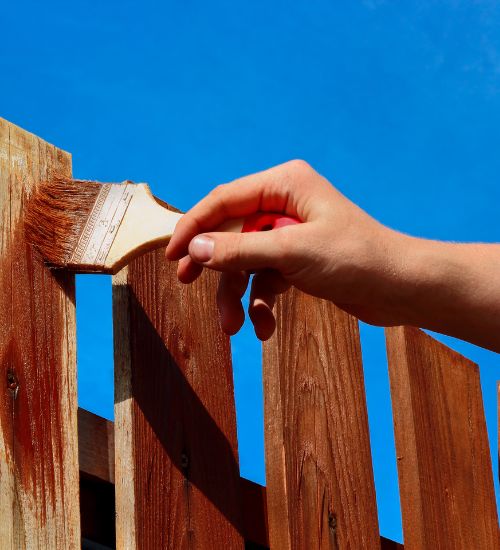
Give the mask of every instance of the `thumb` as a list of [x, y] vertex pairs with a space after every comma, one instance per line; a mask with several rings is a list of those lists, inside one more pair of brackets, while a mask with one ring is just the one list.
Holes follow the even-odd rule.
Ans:
[[269, 268], [279, 269], [284, 261], [284, 249], [281, 238], [281, 229], [263, 232], [247, 233], [217, 232], [201, 234], [193, 238], [189, 244], [188, 251], [192, 260], [206, 267], [221, 271], [248, 271]]

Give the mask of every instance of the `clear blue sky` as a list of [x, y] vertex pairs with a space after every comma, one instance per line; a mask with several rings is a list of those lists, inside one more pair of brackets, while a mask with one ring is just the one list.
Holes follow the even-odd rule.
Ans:
[[[0, 13], [2, 44], [0, 51], [0, 114], [72, 153], [76, 177], [116, 181], [127, 179], [149, 182], [157, 195], [185, 210], [217, 184], [298, 156], [307, 160], [377, 219], [402, 231], [435, 239], [499, 241], [500, 163], [500, 9], [494, 1], [339, 2], [330, 0], [270, 1], [107, 1], [5, 2]], [[78, 277], [79, 397], [81, 406], [112, 418], [112, 339], [109, 277]], [[381, 329], [361, 326], [381, 531], [384, 535], [402, 540], [384, 341]], [[264, 483], [260, 349], [248, 327], [233, 342], [241, 467], [242, 475]], [[500, 377], [500, 356], [447, 338], [446, 342], [480, 364], [493, 457], [496, 453], [495, 381]]]

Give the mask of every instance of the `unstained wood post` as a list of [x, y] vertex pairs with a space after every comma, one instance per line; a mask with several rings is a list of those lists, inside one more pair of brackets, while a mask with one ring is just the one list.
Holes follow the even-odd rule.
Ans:
[[0, 118], [0, 471], [0, 549], [37, 548], [62, 550], [79, 548], [81, 544], [78, 493], [79, 480], [77, 448], [76, 343], [74, 289], [74, 277], [68, 273], [48, 270], [38, 253], [25, 242], [23, 224], [25, 203], [40, 182], [57, 173], [71, 178], [71, 156]]
[[176, 278], [176, 264], [167, 262], [162, 249], [136, 259], [113, 279], [115, 354], [115, 471], [117, 530], [117, 549], [189, 549], [243, 548], [235, 412], [229, 339], [220, 330], [215, 302], [218, 274], [206, 271], [193, 285], [181, 285]]
[[270, 547], [281, 550], [311, 548], [320, 549], [374, 549], [380, 546], [360, 345], [357, 321], [330, 303], [304, 294], [294, 288], [278, 298], [276, 307], [277, 332], [265, 345], [263, 358], [264, 376], [266, 466], [268, 515]]
[[471, 549], [499, 549], [500, 545], [492, 469], [478, 368], [475, 364], [418, 329], [411, 327], [386, 328], [386, 336], [391, 387], [405, 550], [422, 550], [438, 548]]

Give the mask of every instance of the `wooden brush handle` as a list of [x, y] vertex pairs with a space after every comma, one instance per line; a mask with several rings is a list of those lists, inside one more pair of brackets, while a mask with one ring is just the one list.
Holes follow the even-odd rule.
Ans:
[[[164, 245], [169, 241], [182, 214], [167, 209], [165, 205], [155, 200], [147, 184], [136, 184], [134, 188], [134, 194], [120, 224], [115, 238], [105, 258], [104, 265], [94, 265], [90, 266], [94, 271], [99, 270], [103, 272], [116, 273], [121, 267], [140, 254], [154, 249]], [[247, 232], [266, 231], [292, 224], [301, 223], [297, 219], [280, 214], [259, 212], [244, 218], [229, 220], [220, 226], [216, 231]]]

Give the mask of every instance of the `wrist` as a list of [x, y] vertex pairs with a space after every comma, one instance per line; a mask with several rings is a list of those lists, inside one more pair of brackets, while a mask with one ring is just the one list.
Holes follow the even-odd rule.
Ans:
[[394, 307], [398, 323], [433, 329], [443, 324], [451, 323], [460, 309], [461, 297], [457, 293], [459, 289], [463, 290], [463, 286], [456, 282], [463, 278], [466, 266], [461, 264], [454, 250], [455, 244], [412, 237], [397, 233], [393, 237], [396, 249], [395, 262], [395, 271], [396, 277], [392, 299], [397, 298], [398, 304]]

